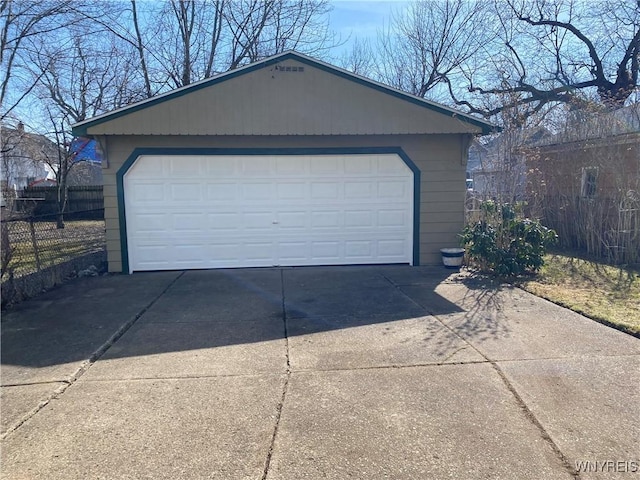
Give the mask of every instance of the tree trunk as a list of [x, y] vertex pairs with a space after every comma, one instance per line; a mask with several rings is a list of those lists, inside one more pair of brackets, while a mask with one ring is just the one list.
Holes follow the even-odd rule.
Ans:
[[58, 203], [58, 210], [56, 218], [56, 225], [57, 229], [61, 229], [65, 228], [64, 219], [64, 212], [66, 208], [67, 198], [67, 181], [68, 167], [65, 161], [60, 164], [61, 175], [59, 176], [58, 183], [57, 199]]

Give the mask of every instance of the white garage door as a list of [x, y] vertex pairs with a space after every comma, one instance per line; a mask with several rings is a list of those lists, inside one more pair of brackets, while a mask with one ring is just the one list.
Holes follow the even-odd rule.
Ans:
[[412, 263], [413, 241], [413, 173], [396, 154], [368, 155], [264, 155], [140, 156], [124, 176], [125, 210], [130, 271], [236, 267], [392, 263]]

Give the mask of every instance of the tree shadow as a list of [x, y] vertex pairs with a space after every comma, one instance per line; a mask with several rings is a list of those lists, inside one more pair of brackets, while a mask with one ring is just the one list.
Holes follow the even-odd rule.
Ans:
[[461, 276], [441, 267], [378, 266], [308, 267], [166, 272], [112, 276], [93, 279], [79, 279], [69, 285], [25, 303], [23, 307], [7, 314], [2, 322], [2, 364], [27, 367], [35, 369], [86, 360], [124, 324], [138, 317], [134, 324], [107, 352], [105, 358], [122, 358], [265, 342], [291, 337], [380, 325], [379, 334], [410, 348], [431, 348], [435, 356], [443, 357], [460, 348], [460, 338], [432, 317], [436, 315], [443, 323], [463, 318], [462, 328], [477, 335], [494, 335], [503, 333], [495, 317], [486, 311], [500, 311], [498, 287], [481, 279]]

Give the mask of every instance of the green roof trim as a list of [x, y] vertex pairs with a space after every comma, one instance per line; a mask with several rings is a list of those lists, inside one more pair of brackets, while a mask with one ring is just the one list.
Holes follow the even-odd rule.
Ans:
[[71, 127], [74, 136], [89, 136], [87, 129], [129, 114], [182, 96], [201, 89], [207, 88], [230, 79], [288, 60], [294, 60], [309, 66], [317, 68], [326, 72], [357, 83], [364, 86], [415, 104], [473, 125], [480, 128], [483, 134], [501, 131], [500, 127], [470, 115], [410, 94], [312, 58], [294, 51], [289, 51], [265, 59], [234, 70], [211, 77], [189, 85], [133, 104], [105, 114], [77, 123]]

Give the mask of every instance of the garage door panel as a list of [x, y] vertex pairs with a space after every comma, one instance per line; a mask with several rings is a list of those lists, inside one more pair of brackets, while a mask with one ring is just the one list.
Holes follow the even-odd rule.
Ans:
[[271, 265], [273, 263], [268, 263], [273, 260], [274, 246], [274, 242], [244, 242], [244, 259], [251, 260], [263, 262], [268, 262], [267, 265]]
[[271, 200], [276, 198], [275, 191], [275, 186], [270, 182], [248, 182], [242, 186], [243, 190], [243, 200]]
[[341, 185], [337, 182], [311, 182], [311, 199], [322, 200], [330, 199], [334, 200], [342, 197], [342, 192]]
[[298, 176], [308, 176], [309, 171], [308, 167], [310, 163], [299, 157], [278, 157], [276, 160], [276, 171], [279, 177]]
[[126, 221], [130, 270], [245, 267], [249, 266], [387, 263], [411, 263], [413, 255], [413, 174], [397, 155], [346, 155], [292, 156], [186, 156], [140, 157], [124, 177]]
[[276, 214], [278, 229], [301, 229], [305, 231], [308, 229], [309, 223], [309, 215], [308, 211], [300, 211], [296, 212], [279, 212]]
[[239, 229], [236, 212], [222, 212], [218, 213], [209, 213], [207, 216], [207, 224], [208, 230], [215, 232], [218, 235], [222, 235], [229, 232], [233, 232]]
[[202, 231], [204, 225], [206, 225], [206, 215], [202, 214], [192, 213], [187, 213], [179, 215], [172, 215], [172, 225], [174, 229], [184, 232], [198, 232]]
[[316, 156], [309, 158], [310, 166], [310, 172], [312, 176], [337, 176], [344, 172], [344, 163], [343, 159], [337, 156]]
[[407, 182], [397, 181], [385, 181], [383, 182], [378, 182], [377, 186], [378, 198], [386, 198], [390, 199], [399, 198], [406, 198], [408, 193], [407, 191], [408, 187]]
[[297, 265], [306, 263], [310, 259], [309, 250], [309, 242], [302, 240], [300, 241], [287, 241], [279, 242], [277, 249], [277, 254], [278, 264], [283, 265]]
[[139, 231], [143, 232], [154, 233], [160, 233], [166, 230], [166, 215], [161, 213], [151, 213], [147, 214], [137, 214], [135, 222]]
[[213, 183], [213, 182], [206, 185], [206, 200], [224, 203], [233, 203], [237, 201], [239, 196], [238, 194], [239, 186], [235, 183]]
[[345, 163], [344, 170], [346, 174], [356, 174], [359, 176], [370, 176], [375, 174], [377, 169], [374, 165], [375, 161], [377, 166], [376, 159], [369, 157], [364, 157], [356, 156]]
[[280, 183], [276, 185], [277, 197], [280, 200], [306, 200], [308, 194], [309, 188], [308, 183], [304, 182], [292, 183]]
[[203, 187], [198, 183], [177, 183], [170, 186], [170, 202], [191, 202], [203, 200], [201, 189]]
[[252, 156], [240, 158], [242, 176], [248, 179], [252, 177], [260, 178], [261, 177], [271, 177], [274, 167], [275, 162], [273, 157], [265, 156]]
[[395, 210], [387, 209], [389, 210], [380, 210], [378, 213], [378, 220], [377, 225], [380, 227], [401, 227], [407, 224], [406, 213], [404, 210], [393, 209]]
[[165, 196], [165, 185], [162, 183], [148, 183], [136, 182], [136, 184], [131, 188], [130, 193], [135, 201], [140, 202], [160, 202], [164, 200]]
[[373, 218], [373, 213], [369, 210], [346, 210], [345, 213], [345, 227], [371, 227], [374, 225]]
[[343, 226], [343, 222], [341, 220], [342, 215], [339, 214], [342, 212], [330, 211], [315, 211], [311, 213], [311, 224], [312, 228], [323, 228], [332, 227], [337, 228]]
[[378, 255], [383, 258], [395, 258], [406, 254], [407, 246], [406, 242], [401, 240], [380, 240], [377, 245], [378, 249]]
[[353, 241], [345, 241], [345, 254], [347, 258], [354, 259], [366, 259], [372, 257], [374, 253], [374, 242], [365, 240], [357, 240]]
[[158, 269], [168, 268], [170, 265], [171, 254], [169, 245], [147, 244], [143, 242], [137, 242], [133, 245], [136, 250], [136, 259], [141, 270], [147, 267]]
[[157, 178], [162, 179], [166, 178], [171, 160], [169, 157], [163, 157], [161, 158], [155, 157], [154, 161], [148, 162], [144, 160], [147, 156], [140, 156], [134, 165], [131, 170], [136, 170], [136, 180], [151, 179]]
[[[179, 243], [173, 245], [175, 262], [179, 265], [183, 265], [186, 263], [195, 263], [200, 262], [202, 258], [207, 258], [208, 254], [207, 250], [207, 246], [205, 242], [193, 242], [191, 243]], [[195, 268], [195, 265], [191, 268]]]
[[274, 221], [274, 214], [270, 211], [265, 212], [245, 212], [241, 215], [240, 228], [241, 229], [249, 230], [255, 233], [257, 231], [265, 231], [269, 232], [273, 229]]
[[170, 158], [168, 165], [170, 175], [174, 178], [196, 178], [201, 177], [206, 170], [206, 159], [200, 156], [194, 156], [187, 162], [182, 162], [179, 157]]
[[213, 243], [211, 246], [208, 259], [210, 260], [211, 264], [209, 268], [215, 268], [216, 266], [225, 267], [235, 266], [239, 264], [238, 253], [237, 254], [238, 246], [237, 242], [228, 242], [224, 243]]
[[379, 156], [377, 159], [377, 170], [376, 174], [379, 176], [398, 177], [405, 177], [407, 168], [403, 162], [388, 162], [386, 156]]
[[373, 184], [370, 182], [361, 182], [347, 181], [344, 185], [344, 195], [345, 199], [370, 199], [372, 196], [373, 188]]
[[317, 259], [329, 261], [338, 261], [340, 258], [340, 242], [336, 241], [311, 241], [311, 251], [312, 257]]
[[206, 167], [205, 168], [207, 178], [226, 177], [233, 177], [238, 175], [238, 165], [234, 162], [229, 162], [223, 157], [210, 156], [205, 163]]

